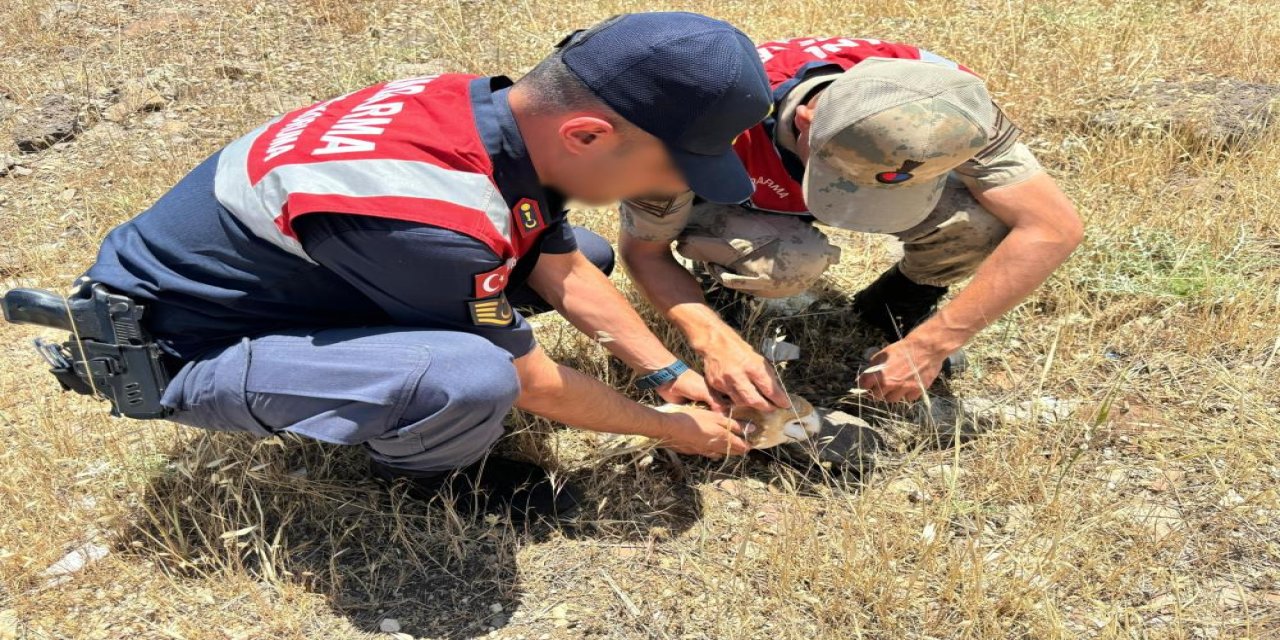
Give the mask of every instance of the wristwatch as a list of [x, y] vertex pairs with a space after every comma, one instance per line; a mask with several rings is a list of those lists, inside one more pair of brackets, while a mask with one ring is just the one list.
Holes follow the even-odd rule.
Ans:
[[684, 361], [676, 360], [673, 364], [636, 379], [635, 384], [638, 388], [647, 390], [657, 388], [675, 380], [682, 374], [690, 369]]

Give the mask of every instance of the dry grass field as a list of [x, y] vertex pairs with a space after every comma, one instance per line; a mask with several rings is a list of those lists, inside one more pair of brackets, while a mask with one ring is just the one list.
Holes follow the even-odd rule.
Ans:
[[[104, 405], [58, 392], [29, 345], [34, 328], [0, 325], [0, 638], [374, 638], [398, 622], [400, 638], [1028, 638], [1280, 638], [1280, 135], [1261, 124], [1235, 137], [1205, 137], [1223, 102], [1213, 97], [1171, 126], [1159, 111], [1187, 107], [1195, 96], [1145, 108], [1141, 89], [1205, 77], [1280, 85], [1280, 4], [1270, 1], [712, 1], [678, 4], [569, 0], [213, 0], [5, 0], [0, 17], [0, 274], [5, 286], [64, 287], [89, 264], [107, 230], [140, 211], [210, 152], [274, 114], [383, 79], [441, 69], [519, 76], [567, 32], [618, 12], [670, 8], [697, 10], [734, 22], [759, 41], [807, 34], [873, 37], [914, 43], [963, 63], [981, 73], [1087, 221], [1086, 244], [1031, 298], [971, 344], [971, 371], [951, 385], [955, 397], [993, 407], [998, 419], [959, 447], [939, 447], [898, 408], [864, 405], [846, 393], [870, 336], [848, 316], [848, 296], [890, 264], [893, 247], [879, 238], [838, 233], [845, 257], [824, 283], [821, 299], [801, 314], [750, 313], [748, 331], [755, 338], [784, 333], [805, 355], [782, 372], [788, 386], [821, 404], [863, 416], [887, 434], [874, 471], [855, 478], [803, 473], [759, 456], [722, 464], [618, 450], [603, 440], [517, 414], [506, 446], [584, 484], [595, 505], [578, 526], [523, 531], [499, 520], [470, 521], [386, 492], [365, 479], [362, 453], [295, 439], [258, 440], [107, 417]], [[79, 113], [80, 135], [41, 153], [20, 154], [8, 135], [51, 94], [67, 95]], [[554, 356], [626, 389], [626, 373], [556, 316], [540, 316], [538, 334]], [[575, 221], [615, 237], [616, 210], [575, 210]], [[59, 578], [49, 568], [77, 548], [94, 561]], [[674, 347], [686, 347], [655, 319]]]

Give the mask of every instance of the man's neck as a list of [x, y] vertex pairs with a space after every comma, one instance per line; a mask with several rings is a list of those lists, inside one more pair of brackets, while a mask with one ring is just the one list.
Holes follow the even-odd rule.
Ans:
[[548, 134], [554, 137], [555, 133], [550, 127], [551, 124], [531, 111], [529, 103], [521, 86], [518, 83], [512, 87], [507, 96], [511, 111], [525, 145], [528, 156], [541, 185], [549, 186], [550, 167], [552, 160], [549, 150], [556, 148], [550, 144], [555, 140], [547, 140]]

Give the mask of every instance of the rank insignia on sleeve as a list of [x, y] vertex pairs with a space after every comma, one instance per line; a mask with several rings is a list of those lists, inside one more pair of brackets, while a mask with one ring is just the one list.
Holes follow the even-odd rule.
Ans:
[[546, 224], [545, 223], [538, 203], [535, 199], [529, 198], [521, 198], [513, 208], [513, 212], [520, 230], [523, 235], [537, 230]]
[[514, 316], [512, 309], [504, 294], [498, 297], [468, 302], [469, 309], [473, 324], [481, 326], [507, 326], [512, 323]]

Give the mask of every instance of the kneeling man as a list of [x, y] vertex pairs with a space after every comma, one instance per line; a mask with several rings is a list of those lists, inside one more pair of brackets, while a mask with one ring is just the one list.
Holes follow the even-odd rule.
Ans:
[[[858, 383], [880, 400], [917, 400], [942, 370], [947, 357], [1030, 294], [1065, 260], [1082, 239], [1082, 226], [1073, 206], [1018, 138], [1019, 130], [1000, 112], [979, 76], [958, 64], [913, 46], [850, 38], [810, 38], [768, 43], [757, 47], [773, 89], [774, 113], [734, 142], [756, 186], [750, 199], [739, 206], [704, 202], [691, 193], [634, 200], [623, 204], [620, 251], [632, 277], [650, 301], [684, 333], [692, 347], [703, 357], [708, 385], [737, 403], [763, 409], [788, 403], [768, 363], [708, 306], [695, 279], [672, 255], [671, 243], [682, 256], [705, 265], [711, 276], [725, 287], [761, 297], [788, 297], [808, 289], [841, 254], [817, 225], [896, 236], [904, 247], [904, 257], [853, 298], [856, 311], [882, 334], [886, 343]], [[944, 306], [936, 308], [950, 286], [972, 276], [972, 281]]]

